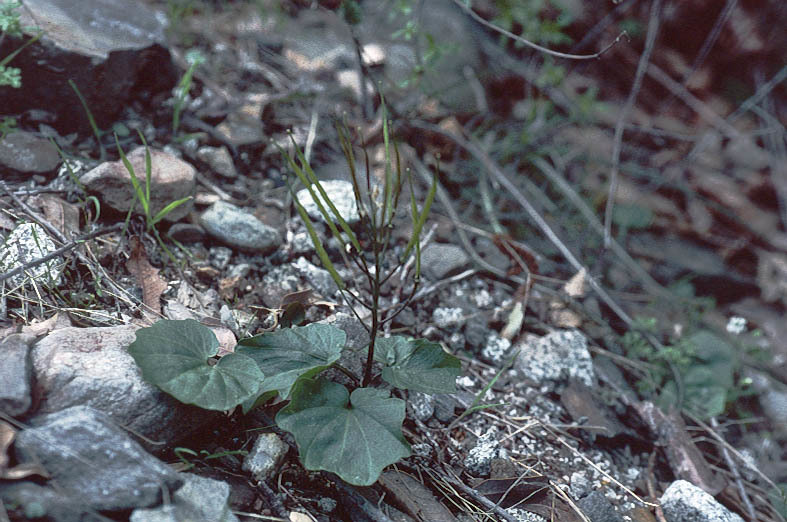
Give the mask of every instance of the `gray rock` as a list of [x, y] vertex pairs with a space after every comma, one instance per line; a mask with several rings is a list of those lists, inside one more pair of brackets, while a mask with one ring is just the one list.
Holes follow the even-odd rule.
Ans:
[[577, 502], [583, 513], [593, 522], [624, 522], [622, 516], [617, 513], [615, 509], [605, 495], [599, 491], [593, 491]]
[[[216, 415], [196, 407], [186, 406], [143, 380], [135, 361], [127, 352], [127, 348], [135, 339], [136, 326], [127, 325], [104, 328], [64, 328], [55, 330], [34, 345], [31, 354], [37, 392], [40, 398], [38, 413], [52, 413], [75, 405], [86, 405], [106, 413], [118, 424], [155, 441], [172, 442], [216, 418]], [[156, 445], [149, 445], [151, 449], [161, 448]]]
[[222, 176], [229, 179], [237, 178], [238, 175], [231, 156], [226, 147], [213, 147], [206, 146], [199, 148], [196, 154], [198, 159], [208, 164], [213, 171]]
[[455, 394], [438, 394], [434, 396], [435, 400], [434, 417], [442, 423], [448, 423], [454, 420], [455, 416], [456, 416], [455, 411], [459, 404], [458, 400], [456, 398]]
[[424, 422], [431, 418], [435, 411], [435, 396], [433, 395], [415, 391], [410, 391], [408, 394], [408, 403], [416, 419]]
[[181, 473], [180, 477], [184, 480], [183, 486], [173, 495], [171, 503], [151, 509], [137, 509], [132, 512], [129, 522], [171, 522], [194, 521], [237, 522], [238, 518], [231, 512], [228, 506], [230, 487], [226, 482], [211, 479], [188, 473]]
[[712, 496], [700, 488], [684, 480], [677, 480], [670, 485], [661, 497], [661, 507], [668, 522], [743, 522], [742, 518], [722, 505]]
[[595, 375], [586, 337], [577, 330], [557, 330], [542, 337], [528, 336], [514, 348], [520, 350], [514, 365], [516, 370], [532, 381], [544, 385], [553, 386], [561, 384], [572, 378], [577, 379], [588, 387], [593, 387], [595, 380]]
[[465, 313], [462, 308], [454, 307], [440, 307], [433, 309], [432, 318], [436, 326], [445, 329], [461, 324], [464, 320]]
[[0, 165], [21, 173], [46, 173], [54, 171], [60, 163], [60, 157], [55, 146], [48, 140], [39, 137], [34, 134], [23, 131], [14, 131], [6, 135], [4, 139], [0, 140]]
[[327, 270], [317, 267], [308, 261], [303, 257], [299, 257], [293, 265], [293, 266], [308, 282], [317, 292], [326, 297], [332, 297], [337, 291], [337, 286], [330, 274]]
[[268, 252], [276, 249], [282, 242], [280, 234], [273, 228], [263, 223], [255, 217], [235, 206], [223, 201], [218, 201], [201, 215], [201, 224], [209, 234], [231, 246], [242, 250], [251, 251]]
[[287, 453], [289, 447], [276, 433], [262, 433], [256, 440], [252, 449], [245, 458], [242, 466], [243, 470], [251, 472], [257, 481], [266, 481], [275, 476], [283, 460]]
[[571, 493], [575, 500], [578, 500], [588, 495], [592, 490], [592, 486], [590, 480], [588, 479], [586, 471], [576, 471], [571, 474], [570, 479], [570, 485]]
[[490, 329], [488, 328], [486, 319], [477, 315], [467, 319], [464, 330], [466, 341], [471, 348], [477, 349], [483, 346], [490, 334], [495, 333]]
[[0, 498], [4, 503], [6, 507], [13, 506], [19, 506], [26, 518], [35, 519], [41, 518], [46, 516], [48, 520], [54, 520], [58, 522], [97, 522], [101, 520], [107, 520], [88, 507], [78, 497], [72, 498], [52, 488], [25, 481], [26, 482], [13, 482], [6, 484], [0, 484]]
[[[22, 223], [13, 229], [0, 248], [0, 273], [4, 273], [46, 256], [58, 249], [43, 227], [35, 223]], [[60, 256], [45, 262], [28, 268], [23, 272], [8, 279], [5, 284], [14, 287], [29, 283], [33, 280], [38, 284], [43, 284], [47, 286], [54, 286], [58, 284], [63, 269], [64, 261]]]
[[183, 483], [178, 474], [165, 464], [149, 454], [123, 430], [115, 425], [107, 415], [86, 406], [77, 406], [54, 413], [37, 417], [32, 421], [32, 427], [18, 433], [14, 447], [18, 459], [23, 462], [33, 461], [41, 463], [64, 494], [79, 500], [92, 509], [114, 511], [154, 505], [160, 501], [163, 487], [173, 491]]
[[[91, 130], [84, 108], [67, 80], [72, 79], [78, 87], [99, 128], [109, 128], [129, 104], [130, 97], [144, 91], [153, 94], [172, 89], [179, 76], [165, 47], [165, 19], [144, 3], [130, 3], [124, 0], [25, 0], [20, 21], [28, 36], [35, 35], [39, 27], [44, 30], [43, 37], [13, 59], [13, 66], [21, 69], [23, 88], [0, 87], [0, 97], [3, 101], [3, 112], [7, 114], [21, 113], [31, 109], [51, 110], [56, 107], [56, 119], [50, 124], [64, 135], [74, 131], [90, 134]], [[0, 56], [4, 57], [21, 44], [21, 40], [6, 38], [0, 46]]]
[[464, 464], [467, 472], [478, 477], [488, 476], [490, 472], [492, 460], [498, 458], [505, 458], [506, 454], [505, 449], [501, 447], [499, 442], [496, 438], [496, 428], [491, 428], [477, 440], [475, 446], [471, 448], [466, 457]]
[[209, 254], [209, 262], [212, 267], [222, 271], [227, 267], [232, 257], [233, 252], [231, 248], [221, 246], [210, 247]]
[[488, 336], [481, 352], [482, 359], [492, 364], [497, 365], [503, 362], [510, 351], [511, 343], [509, 340], [501, 337], [495, 332], [491, 332]]
[[518, 508], [512, 507], [510, 508], [506, 508], [505, 511], [519, 522], [548, 522], [547, 519], [535, 513]]
[[[193, 196], [196, 188], [196, 170], [188, 163], [166, 152], [148, 147], [151, 158], [151, 217], [174, 201]], [[98, 195], [102, 204], [107, 204], [118, 211], [127, 212], [135, 200], [135, 194], [130, 174], [121, 160], [113, 162], [105, 162], [83, 175], [80, 180], [87, 190]], [[126, 155], [134, 170], [136, 177], [144, 186], [146, 175], [145, 147], [138, 147]], [[189, 200], [172, 210], [164, 219], [170, 222], [178, 221], [187, 215], [193, 209], [193, 202]], [[135, 210], [138, 214], [143, 212], [141, 202], [136, 201]]]
[[31, 345], [36, 337], [24, 334], [11, 334], [0, 341], [0, 358], [3, 362], [0, 367], [0, 411], [13, 417], [21, 415], [31, 407], [31, 386], [32, 366], [29, 354]]
[[179, 242], [188, 244], [203, 241], [207, 236], [203, 228], [198, 225], [187, 223], [175, 223], [168, 230], [167, 235], [172, 239]]
[[440, 280], [448, 276], [453, 275], [468, 265], [469, 257], [462, 248], [452, 244], [432, 243], [422, 251], [421, 256], [422, 269], [426, 275], [435, 280]]
[[[359, 222], [360, 218], [353, 189], [352, 183], [344, 180], [328, 180], [320, 182], [328, 197], [344, 220], [349, 224], [353, 224]], [[316, 203], [307, 189], [303, 189], [297, 192], [296, 197], [313, 220], [325, 221]], [[322, 199], [316, 187], [313, 184], [312, 188], [321, 200], [325, 208], [332, 217], [332, 212], [326, 203]]]

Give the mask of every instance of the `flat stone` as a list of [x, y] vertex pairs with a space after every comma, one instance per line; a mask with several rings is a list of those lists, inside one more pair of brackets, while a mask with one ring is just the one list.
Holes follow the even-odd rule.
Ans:
[[565, 383], [571, 378], [577, 379], [588, 387], [593, 387], [595, 380], [595, 375], [586, 337], [577, 330], [558, 330], [542, 337], [528, 336], [514, 347], [514, 351], [520, 350], [513, 367], [526, 378], [542, 385], [554, 386]]
[[257, 437], [253, 447], [244, 460], [242, 469], [251, 472], [257, 481], [265, 481], [271, 478], [276, 474], [286, 455], [289, 447], [276, 433], [263, 433]]
[[[149, 147], [151, 159], [151, 216], [155, 216], [159, 211], [174, 201], [194, 195], [196, 187], [196, 170], [188, 163], [168, 153]], [[87, 190], [97, 194], [102, 204], [107, 204], [118, 211], [127, 212], [135, 198], [135, 194], [130, 174], [121, 160], [113, 162], [105, 162], [83, 175], [80, 180]], [[134, 170], [136, 177], [144, 186], [146, 173], [145, 147], [138, 147], [126, 156]], [[164, 219], [171, 222], [177, 221], [188, 215], [194, 205], [191, 200], [180, 205], [170, 212]], [[136, 200], [135, 207], [137, 213], [143, 213], [141, 203]]]
[[[84, 134], [92, 133], [85, 109], [67, 80], [73, 80], [86, 102], [99, 128], [108, 129], [135, 96], [151, 99], [155, 93], [171, 90], [180, 75], [172, 63], [165, 36], [166, 19], [146, 4], [121, 0], [25, 0], [23, 9], [19, 9], [21, 26], [25, 29], [27, 39], [41, 28], [45, 31], [40, 39], [15, 57], [12, 65], [21, 69], [22, 88], [0, 87], [0, 97], [3, 101], [3, 113], [18, 114], [32, 109], [49, 110], [56, 108], [55, 120], [50, 124], [64, 135], [77, 130]], [[6, 56], [23, 43], [23, 39], [5, 38], [0, 47], [0, 56]]]
[[187, 473], [181, 473], [180, 476], [184, 482], [183, 486], [175, 492], [169, 504], [147, 509], [141, 508], [133, 511], [130, 518], [130, 522], [170, 522], [193, 521], [237, 522], [238, 518], [229, 510], [228, 501], [231, 487], [225, 482]]
[[17, 457], [22, 462], [36, 461], [41, 463], [64, 494], [80, 501], [91, 509], [114, 511], [154, 505], [160, 501], [162, 488], [177, 489], [183, 483], [177, 474], [168, 466], [149, 454], [123, 430], [115, 425], [108, 416], [90, 407], [78, 406], [54, 413], [33, 418], [32, 427], [18, 432], [14, 447]]
[[330, 297], [334, 295], [338, 289], [333, 279], [327, 270], [318, 267], [308, 261], [303, 257], [299, 257], [293, 265], [293, 266], [307, 281], [317, 292], [326, 297]]
[[[53, 253], [57, 247], [44, 228], [36, 223], [23, 223], [14, 228], [0, 248], [0, 273], [7, 272]], [[60, 256], [50, 260], [28, 268], [23, 272], [8, 279], [5, 284], [14, 287], [33, 282], [51, 287], [58, 285], [63, 268], [64, 262]]]
[[[351, 182], [342, 180], [327, 180], [320, 183], [329, 199], [333, 204], [343, 219], [349, 224], [353, 224], [359, 222], [360, 218], [356, 202], [352, 184]], [[297, 192], [296, 197], [313, 220], [326, 222], [316, 203], [307, 189], [303, 189]], [[330, 216], [333, 217], [332, 212], [320, 194], [316, 186], [312, 184], [312, 188], [315, 192]]]
[[429, 277], [435, 280], [440, 280], [448, 276], [453, 275], [469, 264], [469, 257], [461, 247], [452, 244], [432, 243], [425, 248], [421, 254], [422, 269]]
[[[139, 368], [126, 349], [135, 339], [136, 325], [110, 327], [78, 328], [72, 327], [55, 330], [34, 345], [31, 354], [35, 379], [35, 394], [40, 400], [37, 412], [42, 413], [53, 413], [72, 406], [85, 405], [105, 413], [121, 426], [155, 441], [173, 442], [214, 419], [218, 416], [199, 408], [185, 405], [143, 380]], [[143, 443], [152, 450], [161, 449], [160, 445]]]
[[31, 345], [36, 337], [26, 334], [11, 334], [0, 341], [0, 354], [2, 354], [2, 362], [0, 366], [0, 410], [6, 414], [15, 417], [23, 414], [31, 407], [31, 386], [32, 366], [29, 354]]
[[203, 213], [200, 219], [202, 225], [211, 236], [231, 246], [242, 250], [254, 252], [270, 252], [282, 244], [282, 238], [278, 231], [263, 223], [254, 216], [231, 204], [223, 201], [217, 201], [207, 210]]
[[685, 480], [676, 480], [665, 491], [661, 498], [661, 504], [664, 515], [668, 522], [743, 522], [743, 518], [726, 508], [707, 492]]
[[0, 166], [22, 173], [48, 173], [56, 170], [61, 160], [56, 148], [50, 141], [25, 131], [18, 130], [8, 133], [0, 142]]
[[578, 501], [577, 503], [585, 515], [589, 518], [591, 522], [624, 522], [623, 517], [617, 513], [615, 509], [605, 495], [599, 491], [592, 491], [586, 496]]
[[200, 160], [206, 163], [216, 173], [223, 177], [230, 179], [237, 178], [238, 174], [236, 170], [231, 156], [226, 147], [214, 147], [204, 146], [197, 150], [196, 156]]

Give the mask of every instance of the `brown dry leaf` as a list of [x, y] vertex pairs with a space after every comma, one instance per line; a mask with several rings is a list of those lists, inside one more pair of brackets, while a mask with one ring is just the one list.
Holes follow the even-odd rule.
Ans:
[[12, 425], [4, 421], [0, 420], [0, 479], [5, 480], [16, 480], [35, 475], [42, 476], [48, 478], [48, 474], [43, 468], [36, 464], [32, 463], [25, 463], [9, 468], [8, 466], [10, 459], [8, 455], [8, 451], [15, 438], [17, 431]]
[[560, 399], [562, 404], [574, 420], [587, 419], [588, 432], [594, 441], [597, 435], [608, 438], [614, 437], [624, 431], [624, 427], [615, 418], [611, 412], [596, 399], [593, 389], [575, 379], [571, 379], [568, 385], [561, 395]]
[[38, 337], [50, 333], [51, 331], [72, 326], [72, 324], [68, 315], [57, 312], [51, 317], [43, 321], [34, 322], [29, 325], [23, 326], [21, 330], [22, 333], [29, 334]]
[[144, 246], [138, 237], [132, 236], [130, 240], [131, 250], [130, 257], [126, 264], [127, 269], [136, 279], [142, 289], [143, 299], [143, 303], [152, 310], [157, 313], [161, 312], [160, 296], [167, 287], [167, 282], [159, 276], [159, 270], [154, 267], [149, 263]]
[[419, 481], [407, 474], [393, 470], [388, 470], [381, 475], [378, 482], [387, 494], [385, 499], [390, 500], [406, 513], [417, 520], [427, 522], [453, 522], [457, 520], [445, 506], [436, 500], [432, 492]]
[[73, 234], [78, 234], [80, 230], [79, 223], [80, 219], [79, 210], [75, 205], [71, 204], [52, 194], [43, 194], [40, 198], [40, 205], [46, 219], [68, 238]]
[[635, 409], [657, 438], [659, 445], [663, 447], [672, 471], [677, 478], [686, 480], [714, 496], [724, 489], [726, 481], [722, 475], [714, 473], [710, 468], [701, 451], [697, 447], [688, 433], [684, 422], [679, 412], [673, 411], [667, 414], [648, 400], [633, 404]]
[[588, 290], [586, 270], [583, 268], [568, 280], [569, 281], [563, 287], [564, 292], [569, 296], [575, 298], [580, 298], [585, 296]]
[[235, 293], [237, 289], [238, 285], [242, 278], [239, 276], [235, 276], [233, 277], [226, 277], [219, 280], [218, 289], [219, 295], [222, 299], [229, 300], [235, 297]]

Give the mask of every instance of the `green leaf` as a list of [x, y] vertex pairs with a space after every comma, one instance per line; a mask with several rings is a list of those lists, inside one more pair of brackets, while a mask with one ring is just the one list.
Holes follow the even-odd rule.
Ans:
[[205, 409], [222, 411], [231, 409], [252, 397], [256, 397], [265, 376], [254, 360], [244, 355], [235, 353], [224, 356], [214, 365], [208, 364], [208, 359], [218, 354], [219, 343], [211, 330], [192, 319], [178, 321], [162, 320], [147, 328], [136, 331], [136, 339], [127, 349], [142, 371], [143, 378], [184, 403], [193, 404]]
[[292, 391], [292, 402], [277, 414], [276, 421], [279, 427], [292, 433], [298, 445], [302, 464], [309, 470], [323, 470], [333, 472], [352, 485], [367, 486], [375, 482], [384, 468], [410, 455], [409, 445], [402, 435], [401, 426], [405, 416], [405, 403], [401, 399], [391, 398], [385, 390], [370, 388], [358, 388], [350, 394], [344, 386], [330, 381], [319, 379], [306, 379], [298, 381]]
[[258, 390], [259, 395], [269, 391], [277, 391], [282, 398], [286, 398], [290, 395], [292, 387], [299, 378], [311, 378], [338, 360], [346, 341], [346, 335], [343, 330], [329, 325], [311, 324], [306, 326], [287, 328], [241, 340], [236, 348], [235, 353], [252, 358], [267, 377]]
[[374, 358], [385, 365], [382, 372], [383, 379], [395, 387], [433, 394], [438, 393], [450, 393], [456, 391], [455, 382], [461, 371], [461, 364], [459, 359], [445, 352], [440, 344], [421, 339], [410, 339], [400, 336], [378, 339], [375, 344]]

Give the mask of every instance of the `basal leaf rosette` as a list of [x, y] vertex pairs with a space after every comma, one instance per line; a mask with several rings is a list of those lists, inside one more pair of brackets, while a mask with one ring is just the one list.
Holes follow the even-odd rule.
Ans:
[[385, 381], [395, 387], [432, 394], [439, 393], [451, 393], [456, 391], [456, 379], [461, 372], [461, 363], [457, 358], [445, 352], [439, 343], [435, 343], [424, 339], [411, 339], [400, 336], [378, 339], [375, 345], [374, 359], [383, 364], [382, 376]]
[[143, 378], [184, 403], [196, 405], [204, 409], [226, 411], [249, 399], [257, 396], [260, 385], [264, 379], [264, 374], [253, 359], [237, 353], [225, 355], [214, 366], [208, 361], [218, 353], [219, 343], [212, 331], [193, 319], [181, 320], [162, 320], [149, 327], [136, 331], [136, 340], [129, 346], [128, 351], [141, 370]]
[[384, 468], [410, 455], [409, 445], [402, 435], [401, 428], [405, 415], [405, 404], [402, 400], [390, 397], [388, 391], [372, 388], [357, 388], [350, 394], [344, 386], [324, 379], [301, 379], [293, 386], [290, 404], [277, 414], [276, 421], [279, 427], [292, 433], [298, 445], [302, 464], [309, 470], [323, 470], [333, 472], [348, 483], [367, 487], [375, 482]]

